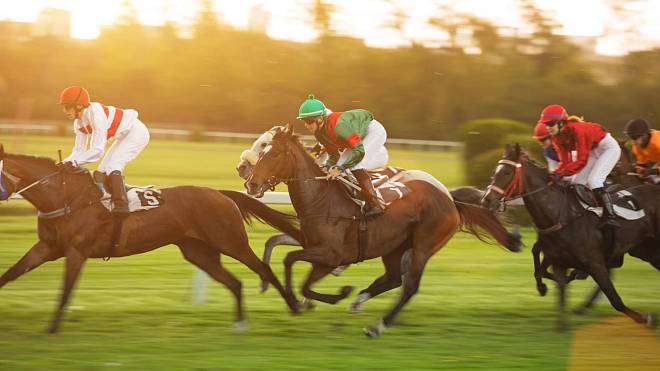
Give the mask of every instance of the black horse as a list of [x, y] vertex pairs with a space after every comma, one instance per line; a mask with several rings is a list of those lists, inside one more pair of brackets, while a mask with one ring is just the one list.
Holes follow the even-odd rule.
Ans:
[[177, 245], [187, 260], [227, 287], [236, 298], [236, 324], [241, 327], [245, 318], [243, 308], [242, 285], [220, 262], [221, 253], [241, 262], [277, 288], [291, 310], [297, 313], [298, 304], [292, 294], [286, 293], [269, 266], [260, 261], [250, 248], [243, 221], [253, 216], [290, 235], [301, 238], [299, 229], [293, 224], [295, 217], [278, 212], [239, 192], [219, 191], [204, 187], [184, 186], [162, 189], [164, 204], [157, 208], [130, 214], [125, 220], [118, 247], [111, 246], [112, 218], [100, 201], [100, 191], [85, 168], [71, 173], [60, 172], [53, 159], [6, 153], [0, 144], [0, 161], [4, 166], [0, 175], [9, 193], [19, 192], [39, 211], [37, 243], [15, 264], [0, 277], [0, 287], [46, 262], [65, 257], [64, 282], [61, 297], [49, 330], [57, 332], [66, 305], [85, 262], [88, 258], [120, 257], [143, 253], [170, 244]]
[[[645, 323], [651, 327], [657, 326], [657, 317], [653, 314], [643, 315], [625, 306], [617, 292], [609, 276], [609, 269], [614, 267], [611, 262], [622, 262], [624, 253], [641, 255], [643, 260], [650, 261], [657, 269], [660, 262], [658, 251], [660, 247], [657, 233], [660, 229], [660, 188], [650, 185], [641, 185], [628, 189], [643, 206], [646, 216], [642, 219], [634, 221], [623, 221], [614, 241], [606, 241], [606, 233], [597, 228], [599, 220], [597, 216], [582, 209], [574, 195], [567, 187], [547, 184], [548, 174], [547, 169], [532, 160], [516, 145], [506, 145], [504, 157], [496, 169], [491, 184], [482, 201], [483, 206], [493, 209], [497, 208], [499, 203], [513, 197], [523, 196], [525, 205], [542, 237], [546, 246], [557, 246], [548, 257], [554, 272], [554, 279], [558, 281], [560, 289], [560, 309], [559, 326], [563, 327], [566, 322], [564, 307], [565, 300], [563, 291], [568, 280], [567, 270], [573, 268], [585, 272], [593, 278], [615, 309], [627, 315], [639, 323]], [[613, 247], [608, 253], [607, 245]]]
[[[383, 215], [370, 219], [362, 219], [359, 207], [349, 199], [340, 183], [336, 181], [315, 180], [325, 175], [304, 148], [291, 128], [276, 133], [271, 143], [262, 154], [246, 184], [249, 193], [259, 197], [267, 190], [283, 180], [287, 183], [292, 202], [301, 222], [301, 228], [305, 237], [305, 249], [291, 252], [285, 258], [285, 289], [292, 294], [292, 264], [300, 260], [312, 263], [312, 270], [302, 288], [302, 293], [307, 298], [333, 304], [349, 295], [353, 287], [345, 286], [338, 295], [322, 294], [312, 291], [311, 286], [330, 272], [335, 267], [381, 256], [386, 269], [385, 274], [372, 283], [358, 298], [361, 302], [404, 284], [399, 302], [377, 325], [368, 327], [364, 332], [369, 336], [378, 336], [383, 329], [392, 325], [395, 316], [418, 290], [420, 280], [428, 259], [443, 247], [462, 226], [479, 236], [478, 227], [499, 233], [498, 240], [508, 239], [507, 230], [494, 228], [493, 224], [500, 224], [491, 213], [481, 208], [455, 203], [447, 189], [430, 174], [420, 171], [407, 171], [401, 179], [412, 191], [409, 195], [391, 204]], [[409, 270], [402, 284], [400, 267], [403, 254], [411, 249]]]

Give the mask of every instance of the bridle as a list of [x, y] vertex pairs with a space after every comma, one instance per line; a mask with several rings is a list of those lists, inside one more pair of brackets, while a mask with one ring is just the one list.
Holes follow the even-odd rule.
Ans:
[[[63, 175], [62, 179], [63, 193], [65, 194], [64, 203], [64, 207], [52, 211], [46, 212], [38, 210], [38, 217], [42, 219], [52, 219], [67, 215], [72, 211], [66, 196], [66, 182]], [[8, 194], [7, 201], [12, 195], [16, 194], [19, 195], [28, 190], [38, 185], [42, 185], [48, 183], [49, 179], [54, 176], [60, 174], [60, 171], [55, 171], [44, 176], [26, 186]], [[2, 161], [0, 161], [0, 176], [4, 175], [14, 188], [14, 189], [18, 188], [22, 179], [2, 169]], [[80, 170], [81, 172], [87, 170]]]
[[503, 189], [491, 183], [487, 188], [487, 192], [491, 190], [501, 195], [500, 201], [500, 210], [506, 210], [506, 203], [517, 199], [526, 197], [542, 191], [548, 188], [548, 184], [535, 190], [525, 193], [523, 178], [523, 170], [522, 163], [506, 159], [500, 159], [497, 164], [512, 166], [514, 169], [514, 174], [511, 180], [504, 190]]

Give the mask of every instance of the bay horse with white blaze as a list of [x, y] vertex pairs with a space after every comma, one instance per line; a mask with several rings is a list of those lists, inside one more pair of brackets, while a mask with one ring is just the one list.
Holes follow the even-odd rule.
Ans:
[[286, 292], [268, 265], [264, 264], [251, 250], [243, 222], [253, 216], [288, 234], [301, 238], [292, 216], [278, 212], [239, 192], [214, 190], [206, 187], [182, 186], [162, 189], [163, 205], [154, 209], [129, 214], [125, 220], [118, 247], [111, 247], [112, 216], [100, 201], [101, 193], [87, 170], [82, 168], [72, 173], [61, 172], [53, 160], [47, 158], [5, 153], [0, 143], [0, 180], [5, 184], [7, 197], [17, 191], [39, 211], [38, 228], [38, 241], [23, 257], [0, 277], [0, 287], [46, 262], [65, 257], [64, 281], [59, 303], [48, 331], [56, 332], [73, 288], [86, 260], [90, 258], [119, 257], [143, 253], [170, 244], [177, 245], [187, 260], [227, 287], [236, 299], [236, 326], [243, 326], [244, 316], [241, 282], [220, 264], [220, 255], [225, 254], [241, 262], [277, 288], [291, 310], [296, 313], [299, 308], [294, 296]]
[[[283, 181], [287, 184], [292, 203], [301, 221], [305, 249], [291, 252], [285, 257], [285, 288], [292, 296], [292, 265], [300, 260], [312, 263], [312, 269], [301, 290], [306, 298], [333, 304], [348, 296], [353, 288], [349, 286], [343, 287], [339, 294], [331, 295], [314, 292], [310, 287], [338, 266], [381, 256], [387, 272], [372, 283], [356, 300], [360, 303], [403, 284], [402, 294], [398, 302], [380, 322], [365, 329], [365, 335], [377, 336], [387, 327], [392, 326], [395, 317], [417, 291], [427, 261], [448, 242], [451, 237], [462, 227], [479, 236], [479, 226], [488, 231], [499, 230], [498, 240], [507, 240], [506, 230], [493, 228], [490, 224], [500, 224], [488, 211], [478, 207], [456, 204], [447, 189], [436, 179], [429, 174], [421, 171], [407, 171], [399, 180], [412, 190], [406, 197], [390, 204], [384, 214], [375, 218], [363, 219], [359, 207], [348, 198], [339, 181], [315, 180], [325, 174], [307, 152], [289, 125], [283, 130], [275, 134], [271, 143], [263, 152], [245, 185], [249, 194], [261, 197], [266, 190]], [[409, 270], [402, 284], [400, 268], [402, 255], [411, 249]]]

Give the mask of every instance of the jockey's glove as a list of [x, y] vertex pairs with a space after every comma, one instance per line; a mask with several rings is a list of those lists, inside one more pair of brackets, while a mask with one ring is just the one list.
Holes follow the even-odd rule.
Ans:
[[71, 173], [77, 169], [76, 165], [72, 162], [68, 161], [66, 162], [65, 162], [58, 164], [58, 171], [62, 173]]
[[560, 182], [562, 180], [563, 176], [555, 172], [550, 172], [548, 175], [548, 183], [551, 184], [556, 184]]

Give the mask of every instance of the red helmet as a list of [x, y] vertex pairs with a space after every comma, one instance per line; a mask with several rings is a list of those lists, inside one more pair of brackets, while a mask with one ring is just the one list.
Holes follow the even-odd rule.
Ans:
[[88, 92], [85, 88], [78, 86], [71, 86], [66, 88], [61, 92], [58, 104], [66, 104], [75, 105], [79, 104], [85, 107], [90, 106], [90, 96]]
[[538, 140], [542, 140], [550, 136], [551, 135], [547, 127], [544, 123], [538, 122], [534, 129], [534, 133], [533, 138]]
[[541, 113], [538, 123], [544, 123], [552, 121], [557, 120], [568, 120], [568, 115], [564, 107], [560, 105], [550, 105], [545, 107]]

